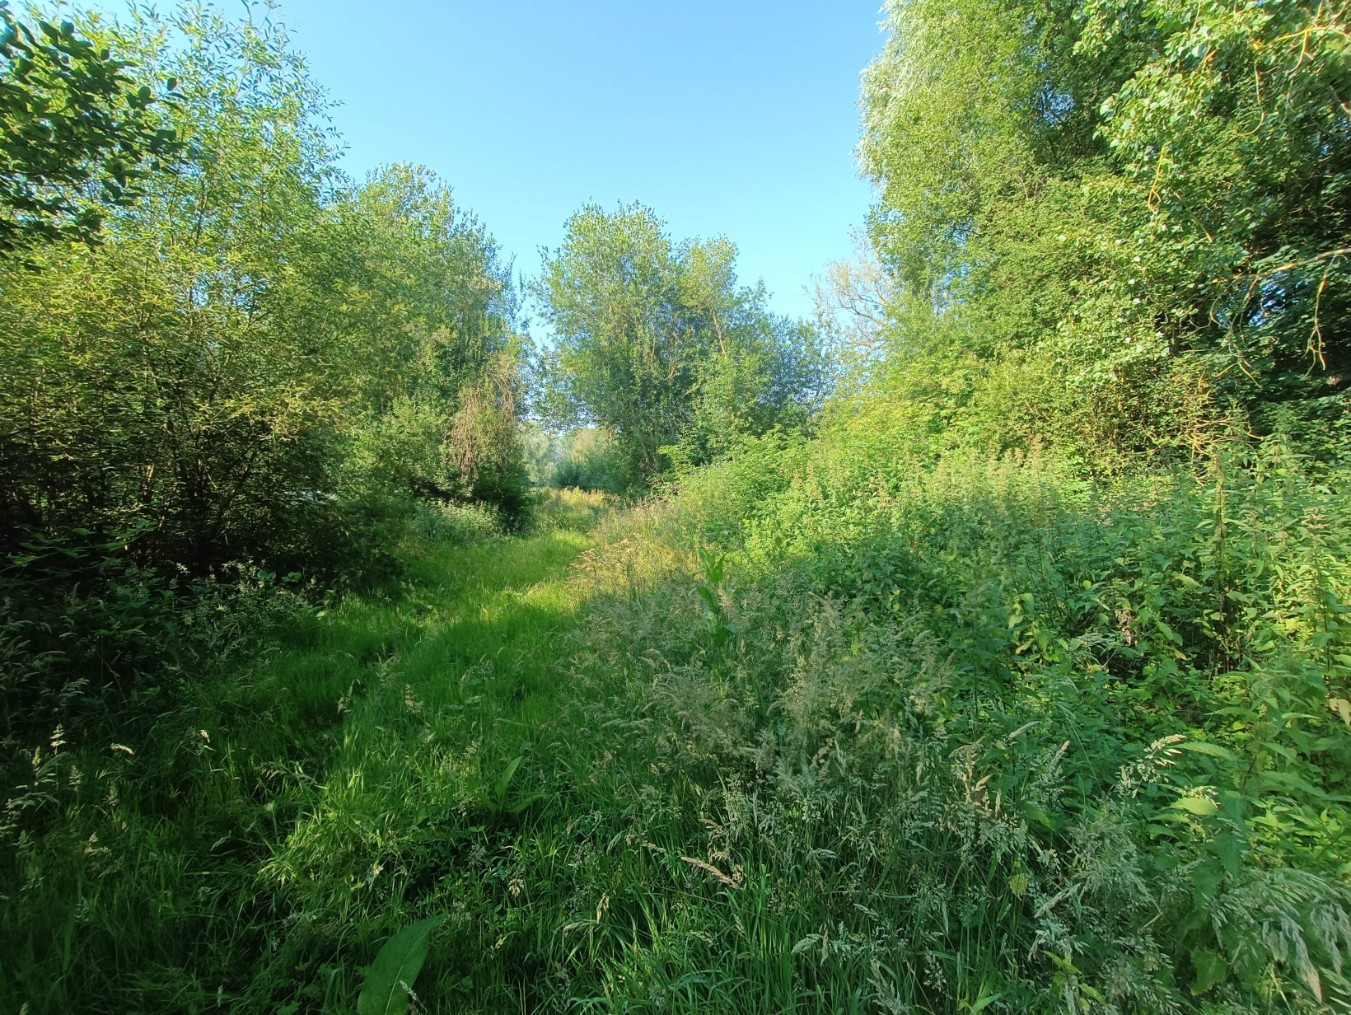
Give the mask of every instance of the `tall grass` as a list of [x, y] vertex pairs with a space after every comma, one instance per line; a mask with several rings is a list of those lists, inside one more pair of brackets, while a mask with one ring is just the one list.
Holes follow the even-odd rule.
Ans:
[[[631, 949], [601, 960], [653, 978], [651, 954], [679, 929], [684, 957], [665, 968], [712, 977], [692, 1007], [857, 1010], [1325, 1010], [1350, 1004], [1344, 963], [1348, 954], [1347, 777], [1351, 743], [1347, 712], [1351, 525], [1337, 472], [1316, 477], [1285, 448], [1228, 448], [1206, 470], [1088, 485], [1062, 463], [1040, 458], [948, 460], [934, 467], [863, 452], [843, 461], [827, 443], [730, 526], [725, 507], [764, 474], [762, 461], [725, 464], [670, 502], [636, 511], [588, 561], [593, 686], [578, 708], [613, 739], [610, 798], [626, 803], [636, 838], [705, 873], [704, 889], [729, 901], [670, 913], [647, 904], [628, 918]], [[728, 549], [718, 622], [736, 634], [718, 645], [693, 589], [708, 577], [701, 540]], [[759, 953], [740, 936], [753, 898], [756, 928], [772, 926], [786, 950]], [[607, 995], [631, 1004], [629, 987]]]
[[1351, 761], [1351, 524], [1338, 471], [1317, 474], [1283, 448], [1233, 446], [1201, 470], [1095, 484], [1043, 456], [914, 463], [881, 448], [843, 458], [827, 438], [811, 444], [766, 441], [634, 508], [602, 514], [597, 498], [562, 492], [542, 507], [534, 534], [453, 546], [424, 531], [404, 548], [406, 583], [397, 594], [346, 597], [226, 679], [188, 680], [182, 705], [156, 718], [134, 743], [39, 744], [23, 786], [10, 793], [1, 948], [14, 959], [1, 1003], [34, 1011], [349, 1011], [382, 941], [420, 918], [438, 918], [425, 968], [412, 988], [425, 1011], [1315, 1012], [1351, 1005], [1347, 777]]
[[[405, 580], [400, 589], [348, 598], [308, 615], [250, 663], [185, 674], [171, 704], [158, 714], [138, 715], [130, 703], [122, 729], [103, 725], [79, 742], [58, 728], [16, 763], [0, 832], [0, 954], [5, 954], [0, 1006], [9, 1011], [187, 1011], [221, 1006], [256, 1011], [350, 1009], [373, 944], [418, 909], [436, 907], [448, 889], [426, 893], [449, 873], [462, 874], [455, 855], [530, 817], [511, 810], [543, 783], [551, 763], [537, 748], [568, 689], [559, 679], [554, 639], [576, 608], [561, 579], [568, 562], [588, 543], [583, 530], [600, 498], [563, 494], [542, 514], [551, 521], [531, 538], [486, 538], [481, 523], [456, 516], [423, 521], [403, 551]], [[517, 756], [525, 759], [499, 793], [500, 774]]]

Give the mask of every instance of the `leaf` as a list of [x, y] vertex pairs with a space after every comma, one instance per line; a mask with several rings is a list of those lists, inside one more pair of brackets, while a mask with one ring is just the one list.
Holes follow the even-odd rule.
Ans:
[[982, 994], [978, 1000], [972, 1005], [965, 1007], [965, 1010], [975, 1015], [1003, 997], [1003, 993], [988, 994], [984, 994], [985, 987], [982, 984]]
[[541, 800], [545, 799], [545, 794], [541, 793], [534, 793], [518, 800], [506, 809], [508, 813], [514, 816], [519, 815], [528, 808]]
[[1258, 781], [1262, 788], [1298, 792], [1319, 799], [1325, 796], [1324, 792], [1313, 785], [1306, 780], [1292, 773], [1275, 771], [1269, 771], [1261, 774]]
[[413, 924], [391, 936], [381, 948], [374, 961], [367, 969], [357, 1005], [358, 1015], [406, 1015], [409, 1009], [409, 991], [424, 963], [432, 930], [442, 922], [442, 916], [428, 918]]
[[1217, 813], [1218, 808], [1214, 802], [1205, 797], [1193, 796], [1184, 796], [1173, 802], [1172, 807], [1186, 811], [1200, 817], [1209, 817]]
[[1244, 845], [1240, 838], [1232, 832], [1225, 832], [1215, 838], [1211, 847], [1222, 868], [1231, 878], [1238, 879], [1241, 873]]
[[499, 805], [504, 802], [510, 784], [516, 772], [523, 760], [523, 756], [518, 756], [510, 761], [502, 773], [495, 782], [494, 787], [495, 800]]
[[1198, 949], [1190, 955], [1197, 975], [1191, 987], [1192, 996], [1199, 996], [1209, 990], [1224, 979], [1228, 971], [1227, 964], [1222, 956], [1208, 949]]
[[1237, 757], [1234, 753], [1219, 745], [1203, 741], [1186, 741], [1175, 744], [1176, 747], [1192, 752], [1229, 761], [1236, 761]]
[[712, 589], [705, 585], [698, 585], [695, 590], [698, 595], [703, 602], [707, 610], [715, 613], [719, 611], [720, 607], [716, 592]]

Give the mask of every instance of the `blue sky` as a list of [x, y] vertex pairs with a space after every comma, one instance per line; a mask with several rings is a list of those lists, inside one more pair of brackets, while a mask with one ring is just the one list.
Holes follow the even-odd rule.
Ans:
[[725, 235], [738, 245], [741, 281], [764, 278], [779, 312], [806, 316], [812, 304], [803, 287], [831, 261], [850, 254], [849, 230], [862, 224], [871, 195], [855, 168], [859, 74], [881, 47], [879, 0], [628, 2], [597, 0], [507, 3], [415, 0], [282, 0], [279, 13], [318, 79], [341, 104], [333, 117], [348, 146], [344, 166], [355, 175], [392, 160], [422, 163], [437, 171], [528, 275], [538, 270], [538, 247], [559, 244], [567, 216], [587, 202], [642, 201], [666, 219], [675, 237]]

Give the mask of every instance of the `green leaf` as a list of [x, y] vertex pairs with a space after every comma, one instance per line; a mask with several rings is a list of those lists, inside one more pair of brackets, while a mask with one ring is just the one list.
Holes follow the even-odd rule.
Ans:
[[1199, 817], [1211, 817], [1219, 810], [1216, 804], [1207, 798], [1196, 796], [1184, 796], [1173, 802], [1172, 807], [1186, 811]]
[[1210, 846], [1226, 874], [1235, 879], [1240, 877], [1244, 845], [1239, 837], [1232, 832], [1226, 832], [1217, 836]]
[[509, 807], [506, 808], [506, 812], [513, 816], [519, 815], [528, 808], [546, 797], [544, 793], [534, 793], [518, 800]]
[[431, 933], [443, 918], [439, 916], [425, 919], [407, 927], [390, 937], [381, 948], [374, 961], [367, 969], [357, 1006], [358, 1015], [406, 1015], [409, 1009], [409, 992], [426, 958]]
[[511, 760], [494, 784], [494, 793], [496, 802], [500, 805], [505, 799], [510, 783], [523, 760], [523, 756], [517, 756]]
[[1229, 761], [1236, 761], [1237, 757], [1233, 752], [1219, 745], [1202, 741], [1185, 741], [1174, 745], [1179, 748], [1192, 752]]
[[1324, 792], [1302, 778], [1291, 773], [1285, 772], [1269, 771], [1262, 773], [1258, 781], [1260, 786], [1265, 789], [1274, 789], [1280, 791], [1293, 791], [1320, 799], [1325, 796]]
[[1192, 996], [1199, 996], [1209, 990], [1224, 979], [1228, 971], [1227, 964], [1222, 956], [1208, 949], [1198, 949], [1190, 955], [1197, 975], [1191, 987]]

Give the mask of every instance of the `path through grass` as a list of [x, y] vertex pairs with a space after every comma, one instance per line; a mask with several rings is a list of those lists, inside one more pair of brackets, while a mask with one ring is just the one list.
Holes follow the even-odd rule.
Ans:
[[362, 970], [383, 936], [424, 913], [466, 911], [465, 860], [510, 846], [551, 783], [550, 759], [541, 749], [569, 693], [561, 667], [576, 606], [566, 585], [569, 564], [588, 544], [597, 504], [579, 500], [553, 504], [541, 533], [466, 546], [416, 546], [399, 595], [348, 598], [241, 671], [186, 681], [182, 702], [118, 746], [57, 744], [42, 761], [51, 777], [52, 818], [17, 848], [23, 890], [0, 897], [1, 922], [18, 932], [7, 948], [14, 972], [0, 988], [0, 1008], [9, 1011], [188, 1011], [235, 1007], [258, 1011], [351, 1010]]

